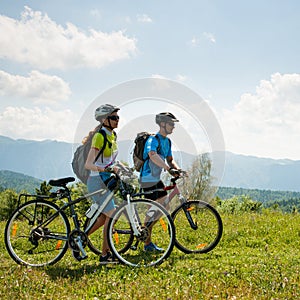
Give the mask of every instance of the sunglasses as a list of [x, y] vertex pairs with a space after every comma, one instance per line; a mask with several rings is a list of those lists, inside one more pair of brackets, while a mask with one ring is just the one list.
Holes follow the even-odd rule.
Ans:
[[175, 127], [175, 123], [173, 122], [167, 122], [167, 125], [168, 123], [171, 127]]
[[119, 120], [119, 116], [118, 116], [112, 115], [114, 116], [108, 116], [107, 119], [115, 121], [118, 121]]

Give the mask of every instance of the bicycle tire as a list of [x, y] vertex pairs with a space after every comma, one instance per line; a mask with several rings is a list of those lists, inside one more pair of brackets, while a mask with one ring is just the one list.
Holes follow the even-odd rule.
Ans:
[[[222, 219], [216, 209], [206, 202], [199, 200], [189, 200], [176, 208], [172, 215], [176, 231], [175, 245], [178, 249], [187, 254], [194, 253], [207, 253], [216, 247], [222, 237], [223, 227]], [[185, 213], [184, 209], [188, 210], [196, 227], [193, 229], [190, 224]]]
[[[103, 239], [102, 230], [99, 230], [100, 228], [94, 232], [90, 235], [88, 235], [88, 239], [87, 244], [88, 248], [95, 254], [97, 255], [101, 255], [102, 254], [102, 250], [101, 250]], [[123, 249], [120, 249], [120, 253], [126, 252], [131, 246], [133, 242], [134, 238], [132, 231], [127, 232], [123, 232], [121, 231], [117, 233], [120, 235], [126, 235], [127, 237], [127, 243], [124, 243]], [[84, 230], [87, 228], [90, 223], [91, 219], [90, 218], [86, 218], [84, 225]]]
[[[70, 230], [70, 224], [66, 214], [62, 211], [59, 212], [59, 207], [53, 203], [45, 200], [33, 200], [25, 203], [16, 209], [12, 214], [6, 224], [5, 231], [5, 242], [6, 248], [9, 254], [14, 261], [19, 264], [35, 267], [40, 267], [54, 264], [62, 258], [68, 249], [68, 238]], [[39, 226], [46, 220], [51, 216], [53, 217], [43, 225]]]
[[[172, 251], [174, 246], [175, 234], [175, 230], [172, 218], [166, 210], [159, 204], [150, 200], [144, 199], [131, 200], [130, 204], [126, 203], [122, 204], [114, 213], [108, 224], [108, 231], [107, 233], [109, 246], [115, 257], [122, 263], [134, 267], [146, 267], [158, 265], [168, 258]], [[152, 241], [162, 248], [162, 252], [156, 251], [144, 251], [144, 241], [149, 231], [149, 227], [144, 225], [149, 220], [155, 220], [152, 224], [152, 232], [151, 237]], [[114, 234], [119, 230], [129, 231], [134, 237], [135, 243], [125, 252], [121, 251], [124, 242], [128, 242], [122, 240], [122, 236]], [[133, 226], [130, 222], [129, 219], [124, 217], [127, 214], [123, 212], [129, 211], [130, 207], [134, 210], [136, 220], [141, 226], [138, 237], [133, 230]], [[149, 208], [155, 209], [152, 218], [149, 219]], [[146, 217], [147, 212], [148, 212], [148, 216]]]

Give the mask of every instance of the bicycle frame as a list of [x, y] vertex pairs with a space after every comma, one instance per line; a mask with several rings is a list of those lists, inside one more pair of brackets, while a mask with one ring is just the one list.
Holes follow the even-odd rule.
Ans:
[[93, 216], [92, 215], [91, 221], [87, 227], [84, 231], [87, 235], [89, 231], [92, 228], [95, 223], [97, 219], [104, 210], [108, 204], [111, 199], [112, 199], [114, 194], [112, 192], [107, 193], [107, 191], [108, 190], [102, 189], [101, 189], [94, 192], [88, 194], [82, 197], [83, 198], [85, 199], [98, 194], [102, 194], [104, 195], [106, 193], [108, 194], [100, 207], [98, 207], [98, 208]]
[[[166, 197], [166, 198], [162, 203], [163, 207], [168, 207], [168, 206], [174, 197], [177, 196], [180, 202], [180, 206], [182, 206], [188, 221], [192, 229], [196, 230], [199, 227], [195, 223], [186, 205], [183, 204], [188, 203], [188, 201], [181, 193], [176, 182], [179, 178], [183, 178], [181, 177], [175, 177], [170, 180], [174, 184], [164, 187], [164, 189], [158, 189], [151, 191], [162, 191], [162, 190], [166, 191], [170, 191]], [[145, 195], [148, 193], [141, 193]], [[177, 209], [175, 208], [174, 212]]]
[[[75, 210], [74, 205], [84, 200], [97, 194], [103, 194], [108, 193], [102, 205], [98, 208], [96, 212], [92, 218], [90, 223], [88, 227], [83, 231], [86, 235], [88, 232], [95, 223], [100, 214], [101, 214], [113, 196], [113, 192], [108, 192], [104, 189], [100, 189], [94, 192], [85, 195], [74, 200], [73, 201], [71, 197], [70, 190], [65, 186], [63, 186], [63, 189], [59, 189], [56, 194], [57, 199], [67, 199], [67, 202], [63, 201], [64, 203], [55, 213], [50, 216], [45, 220], [44, 220], [36, 226], [34, 230], [47, 226], [51, 221], [57, 217], [59, 213], [68, 209], [69, 207], [75, 230], [81, 231], [80, 227], [80, 223], [78, 219], [78, 216]], [[36, 198], [36, 202], [40, 199], [54, 199], [53, 195], [51, 196], [38, 195], [20, 194], [18, 201], [18, 208], [20, 205], [22, 197], [24, 197], [26, 202], [28, 198]], [[85, 251], [80, 237], [76, 237], [75, 240], [80, 250], [84, 257], [88, 256]], [[50, 239], [55, 239], [59, 240], [68, 241], [69, 237], [68, 236], [54, 235], [52, 234], [46, 237]]]
[[[66, 185], [62, 186], [55, 194], [54, 192], [55, 197], [53, 196], [28, 195], [24, 194], [20, 195], [19, 198], [18, 207], [21, 201], [20, 198], [25, 196], [25, 202], [28, 197], [35, 197], [38, 202], [38, 198], [45, 199], [56, 198], [60, 199], [65, 203], [61, 206], [58, 209], [54, 214], [50, 216], [45, 220], [37, 225], [34, 230], [44, 227], [48, 224], [55, 218], [56, 218], [61, 211], [66, 211], [69, 207], [74, 226], [74, 230], [80, 231], [87, 235], [90, 230], [94, 225], [97, 219], [104, 210], [114, 196], [114, 193], [107, 189], [101, 189], [87, 194], [74, 200], [72, 200], [70, 191]], [[89, 225], [82, 231], [81, 229], [79, 220], [74, 205], [86, 199], [98, 194], [105, 196], [105, 198], [103, 202], [98, 208], [90, 220]], [[136, 214], [132, 205], [130, 205], [132, 199], [132, 195], [126, 191], [121, 180], [119, 178], [121, 185], [121, 190], [126, 192], [126, 200], [124, 199], [128, 204], [126, 208], [126, 212], [130, 222], [135, 236], [139, 236], [140, 234], [142, 224]], [[83, 258], [87, 256], [82, 243], [80, 236], [75, 238], [75, 240], [77, 245], [83, 256]], [[60, 240], [68, 241], [69, 237], [49, 235], [48, 238]], [[67, 202], [62, 200], [63, 199], [67, 199]], [[135, 196], [139, 196], [136, 193]]]

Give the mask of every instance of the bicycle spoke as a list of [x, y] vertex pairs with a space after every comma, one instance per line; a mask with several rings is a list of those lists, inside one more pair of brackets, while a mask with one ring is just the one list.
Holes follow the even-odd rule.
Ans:
[[5, 239], [6, 247], [10, 255], [17, 263], [33, 266], [41, 266], [55, 263], [63, 256], [67, 249], [67, 238], [70, 226], [66, 216], [61, 213], [56, 215], [56, 217], [51, 219], [51, 223], [47, 221], [48, 218], [57, 212], [58, 208], [50, 202], [44, 201], [29, 201], [17, 209], [13, 214], [6, 225], [5, 234]]
[[[154, 204], [158, 217], [153, 216], [149, 217], [147, 213], [152, 205], [153, 208], [153, 202], [146, 200], [135, 200], [130, 203], [131, 207], [130, 210], [128, 203], [120, 207], [113, 216], [108, 226], [108, 234], [110, 247], [118, 259], [125, 264], [132, 266], [153, 266], [161, 263], [169, 256], [173, 248], [174, 242], [174, 226], [172, 220], [165, 210], [159, 205]], [[145, 251], [144, 245], [151, 231], [151, 241], [161, 249], [161, 251]], [[130, 248], [125, 253], [122, 250], [127, 240], [126, 234], [119, 234], [125, 232], [134, 235], [134, 240]], [[126, 214], [127, 211], [134, 211], [134, 221], [132, 224]], [[138, 228], [138, 235], [134, 232], [133, 228]], [[146, 226], [148, 223], [150, 227]]]
[[207, 203], [195, 200], [191, 200], [177, 208], [172, 215], [176, 231], [176, 236], [175, 245], [182, 251], [186, 253], [206, 253], [216, 247], [222, 235], [223, 228], [221, 219], [217, 211]]

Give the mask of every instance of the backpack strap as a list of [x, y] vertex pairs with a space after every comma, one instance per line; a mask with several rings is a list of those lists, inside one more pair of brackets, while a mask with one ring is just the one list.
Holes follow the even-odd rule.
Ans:
[[[105, 149], [107, 144], [108, 144], [110, 148], [112, 147], [112, 143], [108, 141], [106, 131], [101, 128], [100, 129], [98, 132], [98, 133], [102, 134], [103, 138], [104, 136], [104, 141], [103, 145], [101, 149], [98, 153], [94, 161], [94, 163], [97, 161], [100, 156], [101, 154], [102, 156], [102, 164], [103, 162], [103, 155], [102, 155]], [[115, 140], [117, 136], [114, 130], [113, 132], [115, 136]]]
[[159, 136], [158, 138], [158, 134], [157, 134], [154, 136], [158, 142], [157, 153], [161, 150], [161, 142]]
[[[158, 142], [157, 153], [158, 155], [161, 149], [161, 142], [159, 136], [158, 138], [158, 134], [155, 134], [154, 136]], [[149, 154], [146, 159], [145, 159], [140, 172], [142, 172], [145, 164], [146, 160], [149, 160], [150, 159]], [[167, 138], [169, 142], [169, 146], [171, 147], [171, 140], [168, 138]]]

